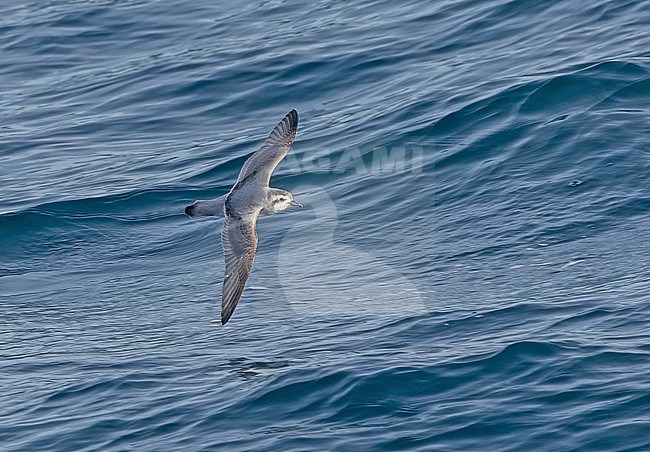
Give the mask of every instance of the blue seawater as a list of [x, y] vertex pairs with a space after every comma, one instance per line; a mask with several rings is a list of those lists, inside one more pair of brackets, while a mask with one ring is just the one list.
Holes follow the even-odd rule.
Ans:
[[[282, 1], [25, 0], [3, 3], [0, 25], [0, 447], [4, 450], [467, 450], [650, 450], [650, 189], [650, 33], [647, 1], [487, 0], [374, 2]], [[293, 150], [275, 173], [272, 185], [291, 190], [306, 208], [259, 220], [259, 247], [251, 278], [231, 322], [218, 325], [223, 263], [219, 219], [187, 219], [182, 208], [193, 201], [226, 194], [247, 157], [292, 107], [300, 111], [301, 123]]]

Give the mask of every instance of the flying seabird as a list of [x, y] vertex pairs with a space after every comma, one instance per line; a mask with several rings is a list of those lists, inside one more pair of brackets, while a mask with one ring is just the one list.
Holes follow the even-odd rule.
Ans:
[[264, 143], [244, 164], [234, 185], [227, 194], [213, 200], [199, 200], [184, 209], [185, 213], [190, 217], [217, 216], [225, 218], [221, 233], [221, 239], [225, 261], [225, 273], [222, 290], [221, 324], [225, 325], [232, 315], [241, 296], [252, 267], [258, 240], [256, 229], [256, 223], [259, 216], [271, 215], [285, 210], [291, 206], [303, 206], [294, 200], [291, 193], [282, 189], [268, 187], [273, 172], [282, 159], [286, 156], [295, 138], [298, 125], [298, 112], [293, 108], [272, 131]]

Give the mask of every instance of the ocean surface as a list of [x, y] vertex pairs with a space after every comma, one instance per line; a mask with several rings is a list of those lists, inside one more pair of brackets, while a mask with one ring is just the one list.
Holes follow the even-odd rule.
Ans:
[[[0, 20], [0, 450], [475, 450], [650, 450], [650, 1], [592, 1], [479, 0], [381, 2], [89, 0], [5, 2]], [[246, 159], [292, 107], [301, 115], [294, 147], [274, 175], [272, 186], [287, 189], [306, 206], [258, 221], [259, 246], [251, 278], [230, 323], [219, 325], [223, 259], [219, 237], [222, 219], [188, 219], [182, 209], [195, 200], [219, 196], [229, 191]]]

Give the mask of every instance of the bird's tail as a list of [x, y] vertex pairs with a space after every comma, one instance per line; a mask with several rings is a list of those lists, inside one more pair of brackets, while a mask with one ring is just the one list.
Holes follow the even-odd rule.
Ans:
[[224, 217], [224, 206], [227, 196], [227, 194], [218, 198], [210, 200], [197, 200], [194, 204], [187, 206], [184, 210], [185, 214], [192, 218], [196, 217], [211, 216]]

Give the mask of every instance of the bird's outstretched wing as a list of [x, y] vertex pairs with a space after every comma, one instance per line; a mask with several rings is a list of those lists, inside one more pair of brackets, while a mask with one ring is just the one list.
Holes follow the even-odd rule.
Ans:
[[258, 241], [256, 230], [256, 223], [259, 211], [255, 211], [249, 214], [240, 216], [226, 214], [221, 234], [221, 239], [225, 260], [225, 274], [222, 291], [222, 304], [221, 319], [222, 325], [228, 322], [234, 311], [240, 298], [251, 270]]
[[268, 186], [272, 174], [279, 163], [287, 154], [295, 138], [298, 125], [298, 112], [293, 108], [272, 131], [261, 148], [252, 155], [244, 164], [240, 172], [237, 182], [240, 182], [245, 179], [254, 175], [259, 181]]

